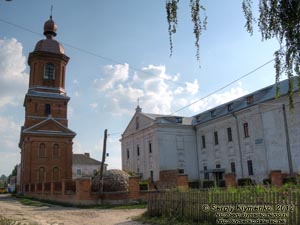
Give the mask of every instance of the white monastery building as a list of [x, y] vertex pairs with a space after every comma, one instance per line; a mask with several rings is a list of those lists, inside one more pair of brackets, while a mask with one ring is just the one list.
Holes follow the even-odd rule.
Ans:
[[290, 111], [288, 91], [289, 81], [284, 79], [279, 85], [281, 94], [280, 98], [275, 98], [276, 90], [276, 85], [272, 85], [191, 117], [185, 117], [144, 113], [139, 106], [129, 124], [122, 135], [121, 141], [122, 149], [122, 169], [139, 173], [143, 179], [159, 180], [159, 171], [178, 169], [179, 173], [187, 174], [190, 181], [213, 180], [217, 182], [224, 179], [224, 175], [228, 173], [235, 173], [237, 178], [250, 178], [258, 183], [269, 176], [270, 172], [274, 170], [279, 170], [283, 173], [290, 174], [300, 172], [300, 107], [299, 88], [294, 89], [294, 110]]

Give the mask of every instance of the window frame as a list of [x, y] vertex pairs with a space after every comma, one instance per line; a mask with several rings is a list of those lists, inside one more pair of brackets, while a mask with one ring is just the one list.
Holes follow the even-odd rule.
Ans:
[[201, 139], [202, 137], [202, 149], [205, 149], [206, 147], [206, 140], [205, 135], [202, 135]]
[[55, 68], [54, 64], [50, 63], [46, 63], [44, 66], [44, 72], [43, 79], [48, 81], [52, 81], [55, 80]]
[[232, 142], [233, 140], [232, 134], [232, 130], [230, 126], [229, 128], [228, 126], [227, 131], [228, 142]]
[[251, 160], [247, 160], [248, 173], [250, 177], [251, 176], [254, 175], [253, 165], [253, 161]]
[[219, 144], [218, 136], [218, 132], [216, 131], [214, 131], [214, 144], [217, 145]]
[[243, 123], [244, 137], [246, 138], [250, 137], [249, 130], [249, 126], [248, 122], [244, 122], [246, 123]]

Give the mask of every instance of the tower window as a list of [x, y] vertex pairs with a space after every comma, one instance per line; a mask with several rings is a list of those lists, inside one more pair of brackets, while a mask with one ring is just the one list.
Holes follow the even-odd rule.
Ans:
[[47, 115], [51, 114], [51, 105], [49, 104], [45, 104], [45, 115]]
[[58, 180], [59, 178], [59, 168], [58, 167], [54, 167], [53, 170], [53, 180]]
[[55, 66], [51, 63], [47, 63], [44, 68], [44, 79], [47, 80], [54, 80], [55, 78]]
[[53, 149], [53, 158], [55, 159], [59, 158], [59, 145], [58, 144], [54, 144]]
[[39, 147], [39, 158], [45, 158], [46, 157], [46, 153], [45, 144], [43, 143], [41, 143]]

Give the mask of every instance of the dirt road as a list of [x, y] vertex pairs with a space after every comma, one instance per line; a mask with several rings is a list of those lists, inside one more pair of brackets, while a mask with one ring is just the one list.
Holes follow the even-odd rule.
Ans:
[[146, 209], [131, 209], [127, 210], [105, 209], [81, 209], [69, 207], [64, 207], [53, 205], [39, 207], [22, 205], [19, 201], [9, 195], [0, 195], [0, 215], [6, 218], [21, 222], [25, 225], [94, 225], [139, 225], [142, 223], [131, 221], [132, 217], [142, 214]]

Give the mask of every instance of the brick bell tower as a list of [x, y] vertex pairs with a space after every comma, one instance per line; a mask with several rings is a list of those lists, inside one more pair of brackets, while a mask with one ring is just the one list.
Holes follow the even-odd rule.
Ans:
[[65, 74], [66, 68], [69, 58], [64, 53], [64, 47], [57, 41], [53, 39], [56, 35], [57, 26], [50, 15], [49, 20], [44, 23], [44, 34], [46, 39], [40, 40], [36, 45], [34, 51], [29, 54], [28, 63], [30, 67], [30, 71], [29, 88], [24, 100], [25, 114], [25, 122], [21, 129], [19, 146], [21, 149], [21, 191], [28, 191], [30, 184], [40, 183], [65, 179], [72, 179], [72, 151], [73, 139], [76, 133], [68, 129], [67, 110], [68, 103], [70, 99], [66, 94], [65, 87]]

